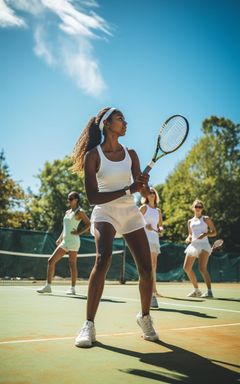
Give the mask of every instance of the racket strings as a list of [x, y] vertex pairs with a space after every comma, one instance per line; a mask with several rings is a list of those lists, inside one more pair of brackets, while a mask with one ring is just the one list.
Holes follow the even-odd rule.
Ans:
[[216, 240], [213, 245], [213, 248], [221, 247], [223, 244], [223, 240], [221, 239], [217, 240]]
[[165, 152], [170, 152], [174, 150], [180, 146], [186, 135], [187, 131], [187, 126], [186, 122], [184, 118], [177, 116], [179, 117], [173, 118], [163, 125], [160, 132], [161, 137], [161, 141], [160, 145], [162, 150]]

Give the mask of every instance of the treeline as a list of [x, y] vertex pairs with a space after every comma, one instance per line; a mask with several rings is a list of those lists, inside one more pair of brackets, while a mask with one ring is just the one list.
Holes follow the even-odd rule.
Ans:
[[192, 217], [191, 204], [197, 198], [203, 200], [205, 208], [205, 213], [212, 218], [217, 228], [218, 236], [224, 239], [227, 248], [233, 250], [240, 250], [240, 172], [239, 141], [240, 125], [226, 119], [213, 116], [203, 121], [202, 129], [203, 133], [202, 138], [198, 140], [186, 157], [174, 170], [163, 185], [159, 185], [156, 187], [161, 197], [161, 206], [163, 213], [165, 225], [165, 236], [172, 241], [183, 241], [187, 234], [187, 220]]
[[46, 162], [42, 171], [37, 176], [40, 182], [39, 192], [35, 194], [29, 189], [27, 193], [23, 191], [19, 184], [10, 177], [9, 170], [3, 153], [0, 154], [0, 183], [4, 185], [4, 188], [0, 188], [0, 227], [22, 228], [36, 230], [40, 230], [52, 232], [60, 232], [62, 229], [62, 222], [65, 211], [69, 209], [67, 196], [70, 191], [76, 191], [80, 194], [81, 200], [81, 207], [90, 215], [91, 208], [88, 203], [85, 192], [83, 175], [79, 175], [71, 173], [72, 160], [68, 155], [62, 160], [56, 160], [51, 163]]
[[[167, 179], [165, 183], [156, 187], [159, 192], [164, 220], [165, 236], [170, 241], [183, 241], [187, 234], [187, 221], [192, 215], [190, 207], [193, 201], [197, 198], [203, 200], [205, 207], [205, 213], [213, 219], [218, 231], [218, 237], [224, 238], [226, 246], [232, 250], [240, 250], [240, 225], [239, 221], [240, 215], [240, 173], [239, 140], [240, 126], [227, 119], [212, 116], [204, 121], [202, 127], [203, 135], [196, 143], [183, 161], [179, 163]], [[62, 220], [64, 212], [68, 209], [67, 194], [72, 190], [79, 191], [81, 198], [81, 205], [89, 216], [92, 209], [88, 204], [85, 193], [83, 175], [78, 175], [71, 172], [72, 159], [68, 156], [61, 160], [57, 160], [51, 163], [47, 162], [42, 170], [37, 176], [40, 182], [39, 193], [33, 194], [30, 190], [26, 193], [17, 182], [12, 179], [3, 152], [0, 155], [0, 223], [1, 227], [23, 228], [58, 232], [62, 231]]]

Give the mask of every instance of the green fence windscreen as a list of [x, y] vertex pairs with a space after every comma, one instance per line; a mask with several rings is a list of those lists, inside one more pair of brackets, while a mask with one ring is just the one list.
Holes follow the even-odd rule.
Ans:
[[[9, 229], [2, 228], [0, 231], [0, 277], [19, 278], [46, 279], [47, 257], [38, 257], [38, 255], [50, 255], [56, 247], [55, 242], [58, 236], [57, 234], [36, 231]], [[181, 281], [187, 279], [182, 267], [184, 259], [184, 252], [185, 248], [184, 244], [179, 244], [161, 241], [161, 254], [158, 258], [157, 271], [157, 281]], [[240, 257], [237, 253], [227, 252], [223, 248], [223, 251], [212, 254], [210, 258], [208, 268], [213, 282], [224, 281], [239, 281], [240, 265]], [[108, 272], [107, 279], [131, 281], [139, 279], [135, 264], [128, 248], [122, 238], [114, 239], [113, 250], [124, 250], [124, 259], [122, 254], [113, 255], [111, 267]], [[84, 254], [84, 256], [78, 258], [78, 272], [79, 278], [86, 279], [88, 278], [95, 261], [95, 257], [85, 255], [95, 253], [95, 244], [93, 236], [81, 236], [81, 246], [78, 254]], [[68, 262], [68, 258], [64, 258], [57, 264], [55, 274], [62, 277], [70, 277]], [[202, 278], [197, 268], [197, 263], [195, 263], [194, 270], [196, 272], [198, 280], [202, 282]], [[26, 254], [33, 254], [36, 256], [29, 256]], [[19, 254], [14, 256], [14, 252]]]

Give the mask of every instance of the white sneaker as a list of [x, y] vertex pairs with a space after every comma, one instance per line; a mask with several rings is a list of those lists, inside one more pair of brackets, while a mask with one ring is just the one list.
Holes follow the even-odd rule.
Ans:
[[155, 309], [158, 308], [159, 308], [156, 296], [153, 295], [151, 300], [151, 304], [150, 307]]
[[94, 323], [91, 321], [85, 321], [85, 322], [82, 328], [81, 329], [79, 334], [75, 340], [75, 346], [85, 348], [91, 347], [94, 341], [95, 343], [96, 339], [96, 333]]
[[155, 341], [159, 340], [159, 337], [155, 330], [154, 331], [152, 320], [150, 315], [145, 315], [143, 318], [141, 313], [139, 313], [136, 317], [137, 324], [142, 328], [144, 336], [144, 339], [150, 341]]
[[202, 292], [199, 290], [195, 291], [197, 290], [195, 290], [191, 292], [186, 296], [189, 297], [202, 297]]
[[45, 286], [37, 290], [38, 293], [51, 293], [52, 292], [51, 287], [50, 285], [45, 285]]
[[76, 295], [75, 287], [70, 287], [68, 291], [65, 293], [68, 295]]
[[213, 294], [211, 290], [208, 290], [200, 296], [203, 298], [213, 298]]

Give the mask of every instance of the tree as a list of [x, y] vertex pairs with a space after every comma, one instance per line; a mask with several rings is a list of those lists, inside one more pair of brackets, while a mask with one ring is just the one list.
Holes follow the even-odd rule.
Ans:
[[20, 185], [10, 177], [9, 168], [6, 162], [3, 150], [0, 154], [0, 227], [10, 227], [15, 228], [24, 227], [28, 219], [28, 215], [23, 211], [24, 206], [26, 197], [24, 192]]
[[68, 193], [71, 191], [77, 191], [80, 195], [80, 204], [87, 214], [90, 214], [91, 210], [87, 200], [85, 192], [83, 175], [73, 174], [71, 170], [72, 162], [71, 157], [67, 156], [62, 160], [56, 160], [52, 163], [46, 161], [44, 168], [37, 177], [39, 178], [41, 185], [40, 184], [39, 194], [35, 195], [31, 193], [29, 197], [29, 201], [27, 205], [27, 210], [31, 216], [29, 226], [31, 229], [57, 232], [59, 233], [62, 229], [62, 222], [65, 211], [69, 208], [67, 198]]
[[206, 208], [206, 213], [214, 219], [218, 232], [218, 236], [224, 238], [226, 246], [232, 249], [240, 247], [239, 237], [240, 197], [240, 167], [239, 146], [240, 124], [235, 124], [229, 120], [213, 116], [203, 121], [203, 129], [204, 136], [197, 142], [189, 153], [185, 160], [180, 163], [168, 178], [162, 190], [163, 206], [163, 211], [166, 217], [165, 224], [166, 236], [172, 240], [184, 240], [187, 234], [187, 221], [191, 214], [190, 207], [192, 202], [197, 198], [203, 200]]

